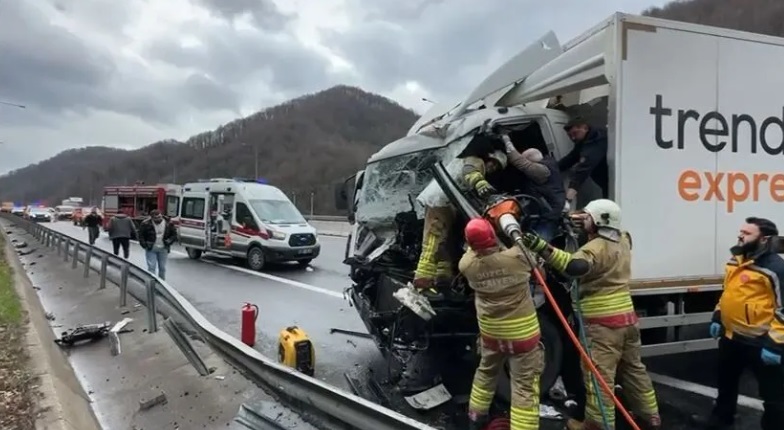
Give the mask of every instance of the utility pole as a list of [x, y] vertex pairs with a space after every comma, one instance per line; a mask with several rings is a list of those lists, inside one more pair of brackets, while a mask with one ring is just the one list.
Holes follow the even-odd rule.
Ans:
[[257, 143], [255, 144], [254, 145], [254, 150], [255, 158], [254, 156], [255, 162], [255, 175], [254, 179], [258, 181], [259, 176], [258, 165], [258, 158], [259, 154], [258, 149], [258, 143]]
[[21, 109], [26, 109], [26, 106], [14, 103], [0, 101], [0, 105], [4, 105], [14, 107]]

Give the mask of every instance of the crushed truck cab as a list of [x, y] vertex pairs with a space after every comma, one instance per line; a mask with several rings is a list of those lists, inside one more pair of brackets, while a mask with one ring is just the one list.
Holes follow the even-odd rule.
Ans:
[[[784, 65], [784, 39], [653, 18], [616, 14], [563, 46], [552, 32], [533, 43], [485, 79], [459, 103], [436, 104], [413, 125], [407, 134], [370, 157], [365, 168], [336, 189], [337, 207], [345, 209], [353, 226], [345, 254], [352, 278], [351, 299], [381, 351], [412, 364], [412, 356], [440, 355], [462, 358], [475, 344], [477, 331], [470, 290], [458, 279], [453, 283], [454, 301], [440, 305], [441, 319], [425, 325], [409, 315], [392, 294], [411, 280], [421, 247], [424, 207], [415, 199], [431, 181], [437, 181], [461, 216], [452, 234], [454, 252], [462, 251], [461, 230], [467, 218], [483, 213], [450, 174], [449, 165], [477, 133], [492, 127], [506, 129], [518, 150], [533, 147], [560, 159], [575, 146], [563, 128], [571, 118], [582, 117], [593, 127], [607, 128], [608, 141], [609, 195], [623, 210], [622, 226], [633, 234], [632, 291], [643, 334], [644, 357], [716, 348], [716, 341], [707, 338], [707, 324], [721, 290], [723, 266], [746, 216], [764, 216], [783, 226], [784, 177], [781, 172], [784, 137], [782, 110], [784, 75], [769, 73]], [[543, 332], [549, 352], [543, 385], [547, 386], [559, 363], [559, 334]], [[599, 196], [600, 188], [589, 179], [583, 184], [572, 207], [580, 207]], [[422, 374], [428, 365], [416, 361]]]

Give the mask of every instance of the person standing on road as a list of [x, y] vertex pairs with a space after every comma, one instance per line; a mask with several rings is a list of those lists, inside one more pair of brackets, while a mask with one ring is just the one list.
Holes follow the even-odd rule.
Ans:
[[170, 252], [171, 245], [175, 243], [177, 239], [177, 233], [175, 227], [167, 220], [165, 220], [159, 210], [151, 210], [149, 218], [145, 219], [140, 226], [139, 237], [139, 243], [145, 251], [148, 271], [155, 274], [157, 269], [157, 276], [165, 280], [167, 259]]
[[[592, 201], [581, 211], [574, 215], [575, 222], [588, 234], [589, 241], [573, 254], [553, 247], [534, 233], [524, 233], [524, 245], [538, 254], [555, 270], [580, 280], [578, 310], [582, 313], [589, 352], [598, 371], [610, 387], [615, 387], [616, 376], [624, 386], [624, 392], [634, 411], [642, 419], [641, 426], [647, 430], [661, 430], [661, 421], [654, 387], [641, 358], [641, 343], [638, 319], [632, 301], [630, 292], [632, 239], [629, 234], [621, 230], [621, 208], [612, 200], [601, 199]], [[611, 430], [615, 428], [615, 409], [611, 398], [602, 392], [600, 398], [595, 391], [591, 372], [584, 366], [583, 371], [587, 393], [584, 422], [573, 419], [567, 421], [567, 430], [603, 430], [605, 417]]]
[[130, 240], [136, 238], [137, 234], [136, 228], [131, 218], [126, 213], [118, 213], [110, 219], [107, 230], [111, 241], [112, 241], [114, 255], [118, 255], [120, 248], [122, 248], [124, 258], [129, 258], [129, 252]]
[[481, 337], [481, 360], [474, 377], [469, 404], [470, 430], [479, 430], [487, 424], [489, 410], [496, 391], [496, 385], [499, 374], [504, 371], [504, 365], [508, 360], [512, 391], [510, 418], [511, 430], [537, 430], [539, 426], [539, 401], [540, 377], [544, 367], [544, 353], [540, 342], [541, 334], [535, 307], [528, 286], [532, 268], [523, 251], [516, 247], [505, 249], [498, 243], [494, 229], [490, 222], [481, 218], [470, 220], [465, 228], [465, 240], [470, 248], [459, 261], [459, 269], [475, 293], [475, 305]]
[[764, 407], [761, 423], [761, 430], [784, 429], [784, 367], [781, 362], [784, 349], [784, 303], [782, 303], [784, 275], [784, 260], [774, 251], [774, 244], [779, 233], [776, 225], [768, 219], [749, 217], [740, 228], [737, 245], [731, 248], [732, 257], [726, 265], [722, 295], [716, 307], [710, 327], [710, 335], [714, 338], [719, 338], [718, 361], [718, 398], [705, 428], [712, 430], [720, 430], [733, 428], [737, 405], [740, 378], [744, 370], [748, 368], [753, 372], [757, 380]]
[[94, 245], [96, 241], [100, 234], [100, 227], [102, 224], [102, 218], [97, 212], [97, 208], [93, 207], [90, 213], [85, 217], [83, 225], [88, 231], [88, 236], [90, 245]]

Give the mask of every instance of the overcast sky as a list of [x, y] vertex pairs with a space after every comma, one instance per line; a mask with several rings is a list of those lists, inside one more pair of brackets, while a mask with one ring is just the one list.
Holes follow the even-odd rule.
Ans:
[[67, 148], [96, 145], [136, 148], [167, 138], [182, 139], [290, 98], [345, 83], [384, 95], [420, 112], [429, 106], [420, 99], [445, 100], [464, 95], [487, 74], [533, 40], [552, 28], [563, 44], [616, 11], [638, 13], [651, 5], [662, 6], [663, 0], [124, 0], [0, 0], [0, 101], [26, 105], [26, 110], [0, 104], [0, 174], [48, 158]]

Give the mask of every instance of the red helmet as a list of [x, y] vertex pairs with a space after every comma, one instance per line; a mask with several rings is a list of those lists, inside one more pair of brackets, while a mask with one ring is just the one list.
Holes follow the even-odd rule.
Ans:
[[469, 221], [466, 226], [464, 232], [466, 241], [471, 248], [475, 250], [483, 250], [497, 246], [496, 236], [495, 231], [491, 223], [487, 220], [483, 218], [474, 218]]

